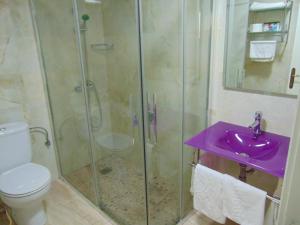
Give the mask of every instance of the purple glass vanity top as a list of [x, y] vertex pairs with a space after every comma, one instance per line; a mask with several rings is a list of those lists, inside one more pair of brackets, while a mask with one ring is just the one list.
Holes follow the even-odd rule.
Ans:
[[249, 128], [220, 121], [201, 132], [184, 143], [187, 145], [223, 157], [262, 171], [278, 177], [283, 177], [284, 175], [289, 145], [290, 138], [272, 133], [264, 132], [255, 139], [252, 130]]

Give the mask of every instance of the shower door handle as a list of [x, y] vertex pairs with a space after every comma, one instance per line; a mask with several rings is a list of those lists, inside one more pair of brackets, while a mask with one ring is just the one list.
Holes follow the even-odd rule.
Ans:
[[[157, 109], [156, 98], [156, 94], [152, 94], [152, 96], [148, 95], [150, 94], [148, 92], [146, 96], [147, 112], [147, 121], [148, 139], [150, 143], [156, 144], [157, 142]], [[149, 102], [151, 101], [152, 103], [150, 104]], [[153, 135], [153, 139], [152, 137]]]
[[151, 117], [152, 119], [151, 107], [149, 101], [149, 93], [147, 93], [146, 96], [146, 104], [147, 110], [146, 108], [147, 116], [146, 114], [147, 122], [147, 131], [148, 141], [151, 142]]
[[154, 113], [153, 122], [153, 126], [154, 140], [154, 144], [157, 144], [158, 135], [157, 124], [157, 104], [156, 99], [157, 101], [156, 95], [154, 92], [153, 97], [153, 115]]

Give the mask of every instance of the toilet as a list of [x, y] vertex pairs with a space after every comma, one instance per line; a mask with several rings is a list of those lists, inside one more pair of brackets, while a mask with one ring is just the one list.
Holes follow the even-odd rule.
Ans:
[[12, 208], [12, 214], [15, 221], [18, 225], [43, 225], [47, 223], [47, 218], [44, 207], [43, 201], [50, 188], [51, 180], [51, 176], [48, 169], [40, 165], [31, 162], [32, 157], [31, 148], [31, 143], [29, 129], [28, 125], [24, 122], [18, 122], [14, 123], [9, 123], [0, 125], [0, 198], [5, 204]]

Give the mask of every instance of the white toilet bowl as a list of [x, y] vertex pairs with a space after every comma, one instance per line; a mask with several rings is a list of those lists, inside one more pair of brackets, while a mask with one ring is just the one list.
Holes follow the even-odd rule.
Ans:
[[0, 174], [0, 196], [3, 202], [12, 208], [13, 214], [14, 219], [18, 225], [46, 225], [47, 218], [44, 207], [43, 201], [47, 194], [50, 189], [51, 179], [50, 173], [48, 169], [40, 165], [32, 163], [27, 163]]

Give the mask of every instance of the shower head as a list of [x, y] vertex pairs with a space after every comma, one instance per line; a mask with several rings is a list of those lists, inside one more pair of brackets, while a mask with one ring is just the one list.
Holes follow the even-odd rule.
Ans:
[[81, 15], [83, 16], [81, 17], [84, 22], [88, 21], [90, 18], [91, 17], [87, 14], [83, 14], [85, 15]]

